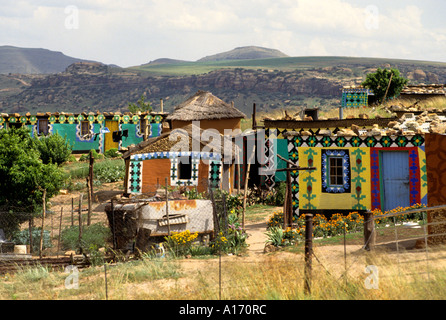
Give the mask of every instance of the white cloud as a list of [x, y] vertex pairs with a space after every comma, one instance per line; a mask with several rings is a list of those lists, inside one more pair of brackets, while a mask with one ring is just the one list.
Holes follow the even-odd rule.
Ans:
[[[140, 64], [163, 57], [192, 60], [245, 45], [259, 45], [278, 49], [290, 55], [331, 55], [399, 57], [404, 58], [445, 60], [443, 53], [446, 49], [446, 31], [442, 24], [432, 22], [429, 15], [445, 8], [443, 4], [433, 5], [429, 2], [375, 0], [372, 4], [364, 0], [243, 0], [216, 0], [212, 1], [198, 0], [130, 0], [126, 1], [106, 0], [3, 0], [0, 15], [1, 43], [29, 47], [42, 47], [63, 52], [68, 55], [127, 66]], [[64, 10], [68, 5], [75, 5], [79, 10], [78, 28], [66, 28], [67, 14]]]

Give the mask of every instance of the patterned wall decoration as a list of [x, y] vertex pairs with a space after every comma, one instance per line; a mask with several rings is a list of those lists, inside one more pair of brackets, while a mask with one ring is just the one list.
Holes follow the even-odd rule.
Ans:
[[341, 105], [343, 108], [352, 107], [364, 107], [368, 105], [368, 96], [370, 92], [368, 89], [362, 88], [353, 88], [351, 89], [343, 89], [342, 94], [342, 98]]
[[[105, 121], [112, 119], [119, 122], [120, 131], [127, 129], [130, 133], [125, 141], [120, 141], [120, 148], [139, 143], [143, 140], [143, 135], [140, 129], [140, 115], [121, 115], [117, 114], [106, 117], [104, 114], [49, 114], [44, 115], [32, 115], [0, 117], [0, 129], [7, 127], [11, 124], [20, 124], [31, 129], [30, 134], [35, 135], [34, 129], [39, 120], [48, 120], [48, 134], [58, 133], [63, 136], [66, 136], [68, 140], [73, 146], [73, 151], [87, 151], [94, 149], [104, 152], [104, 134], [99, 131], [105, 127]], [[150, 138], [158, 136], [162, 133], [162, 126], [163, 116], [159, 115], [144, 115], [144, 118], [149, 121]], [[88, 121], [89, 129], [90, 133], [86, 135], [81, 134], [81, 121]]]
[[[222, 159], [220, 154], [211, 152], [177, 152], [161, 151], [159, 152], [155, 152], [139, 154], [134, 154], [130, 156], [129, 180], [128, 187], [130, 193], [140, 193], [142, 189], [141, 185], [142, 181], [142, 166], [138, 166], [138, 164], [142, 164], [142, 161], [152, 159], [170, 159], [171, 164], [170, 171], [170, 186], [197, 186], [199, 182], [198, 171], [198, 167], [201, 160], [206, 161], [209, 165], [209, 179], [211, 184], [217, 187], [221, 187], [222, 171]], [[192, 170], [191, 179], [179, 179], [177, 174], [178, 172], [178, 159], [181, 157], [191, 157]]]
[[[427, 198], [427, 186], [423, 186], [427, 180], [423, 173], [425, 160], [424, 143], [424, 137], [420, 135], [415, 136], [369, 137], [303, 136], [291, 136], [287, 138], [289, 159], [301, 166], [314, 166], [318, 169], [311, 173], [306, 171], [297, 171], [292, 174], [291, 188], [294, 214], [299, 215], [299, 209], [351, 209], [356, 210], [381, 209], [380, 176], [380, 151], [396, 151], [407, 150], [409, 154], [410, 198], [411, 204], [424, 203]], [[330, 155], [349, 156], [350, 178], [350, 190], [345, 189], [344, 193], [327, 190], [324, 181], [324, 172], [320, 169], [325, 169], [324, 160]]]
[[129, 179], [128, 184], [129, 192], [132, 193], [141, 193], [142, 187], [142, 181], [141, 177], [142, 171], [143, 162], [140, 160], [130, 160], [129, 173]]
[[361, 201], [367, 199], [367, 195], [364, 192], [364, 188], [367, 181], [365, 177], [365, 172], [366, 174], [367, 169], [364, 165], [364, 161], [363, 156], [367, 155], [366, 151], [361, 150], [361, 148], [356, 148], [352, 153], [352, 157], [355, 157], [355, 161], [352, 164], [351, 170], [352, 172], [352, 186], [354, 187], [354, 191], [351, 196], [356, 202], [351, 209], [360, 210], [366, 210], [367, 208]]
[[191, 158], [191, 179], [179, 179], [178, 175], [179, 169], [179, 158], [177, 157], [170, 157], [171, 163], [171, 169], [170, 182], [171, 186], [175, 185], [176, 186], [197, 186], [198, 184], [198, 167], [200, 160], [200, 158], [196, 156], [196, 153], [195, 156]]
[[272, 172], [264, 175], [264, 184], [271, 190], [275, 185], [275, 177], [274, 170], [277, 164], [276, 162], [277, 160], [276, 156], [277, 152], [276, 140], [277, 140], [276, 129], [265, 129], [265, 141], [264, 154], [266, 158], [266, 164], [264, 168], [267, 171]]
[[[302, 193], [302, 198], [306, 199], [306, 202], [302, 203], [302, 208], [304, 209], [313, 210], [317, 208], [312, 202], [317, 196], [317, 191], [314, 184], [318, 181], [314, 176], [314, 171], [310, 170], [301, 174], [302, 178], [302, 182], [306, 184], [305, 188]], [[315, 150], [311, 148], [307, 148], [303, 153], [305, 154], [307, 159], [306, 166], [310, 167], [315, 166], [315, 156], [319, 155]]]

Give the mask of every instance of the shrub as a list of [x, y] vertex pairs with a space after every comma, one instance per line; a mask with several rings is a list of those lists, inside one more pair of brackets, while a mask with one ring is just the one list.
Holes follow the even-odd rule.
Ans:
[[82, 239], [81, 243], [79, 243], [79, 226], [73, 226], [67, 227], [62, 231], [61, 236], [62, 248], [65, 250], [77, 250], [81, 247], [83, 252], [90, 252], [90, 250], [96, 248], [105, 247], [107, 239], [109, 238], [111, 234], [109, 228], [105, 227], [102, 223], [96, 223], [89, 226], [83, 226]]
[[125, 173], [125, 166], [123, 161], [107, 160], [102, 162], [95, 164], [94, 169], [94, 175], [97, 180], [104, 183], [115, 182], [123, 180]]
[[[12, 242], [18, 245], [30, 245], [29, 233], [29, 229], [25, 229], [20, 231], [15, 232], [12, 237]], [[41, 227], [34, 227], [32, 230], [32, 248], [33, 252], [38, 252], [40, 249]], [[50, 236], [50, 232], [45, 229], [43, 234], [42, 249], [50, 248], [52, 246]]]
[[72, 147], [68, 141], [63, 137], [57, 133], [42, 137], [35, 137], [33, 140], [35, 147], [40, 153], [40, 157], [44, 164], [53, 163], [59, 165], [67, 161], [71, 155]]
[[104, 152], [105, 159], [106, 158], [115, 158], [120, 157], [121, 154], [119, 152], [117, 148], [112, 148]]

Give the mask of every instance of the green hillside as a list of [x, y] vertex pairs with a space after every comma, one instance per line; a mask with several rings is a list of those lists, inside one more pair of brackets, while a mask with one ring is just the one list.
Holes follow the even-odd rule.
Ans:
[[232, 69], [238, 68], [258, 70], [277, 71], [309, 70], [317, 68], [337, 67], [344, 66], [349, 68], [353, 71], [361, 70], [365, 68], [375, 68], [380, 66], [389, 65], [393, 67], [399, 67], [403, 69], [414, 69], [419, 68], [424, 70], [428, 70], [440, 68], [446, 68], [446, 63], [426, 61], [397, 59], [377, 58], [344, 57], [332, 56], [323, 56], [319, 57], [309, 56], [301, 57], [290, 57], [236, 60], [210, 61], [182, 62], [176, 62], [153, 64], [149, 64], [128, 68], [132, 70], [149, 73], [155, 75], [173, 76], [190, 75], [197, 75], [221, 69], [229, 68]]

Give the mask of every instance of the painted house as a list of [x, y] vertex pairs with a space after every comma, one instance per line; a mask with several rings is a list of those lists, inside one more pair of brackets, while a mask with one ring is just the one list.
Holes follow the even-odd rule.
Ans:
[[[182, 127], [163, 134], [158, 137], [149, 139], [140, 143], [123, 154], [126, 165], [126, 173], [124, 181], [125, 193], [129, 195], [149, 194], [155, 192], [160, 187], [165, 186], [166, 177], [170, 187], [181, 187], [196, 188], [198, 192], [208, 191], [208, 184], [231, 192], [234, 184], [234, 170], [235, 148], [230, 137], [225, 137], [219, 134], [209, 143], [203, 139], [203, 130], [193, 125]], [[231, 151], [227, 153], [228, 147]]]
[[66, 138], [73, 147], [73, 152], [77, 153], [84, 152], [94, 149], [102, 153], [112, 148], [123, 150], [144, 140], [144, 135], [148, 138], [158, 136], [162, 133], [164, 120], [167, 114], [161, 113], [143, 113], [139, 114], [106, 112], [100, 113], [77, 113], [37, 113], [35, 116], [28, 113], [26, 115], [2, 113], [0, 119], [0, 129], [14, 127], [29, 127], [31, 136], [42, 136], [50, 134], [57, 133]]
[[182, 103], [176, 106], [171, 114], [167, 116], [166, 120], [171, 122], [171, 128], [173, 129], [186, 127], [194, 121], [200, 121], [200, 128], [204, 130], [207, 129], [217, 129], [221, 134], [225, 134], [225, 129], [234, 130], [241, 129], [241, 119], [246, 118], [245, 114], [234, 107], [232, 103], [230, 104], [227, 103], [215, 96], [211, 92], [199, 90], [199, 91]]
[[[335, 213], [346, 211], [359, 211], [379, 209], [385, 211], [401, 206], [405, 207], [416, 204], [427, 204], [427, 184], [424, 134], [401, 132], [395, 135], [388, 135], [387, 125], [396, 119], [347, 119], [311, 121], [265, 121], [265, 135], [267, 157], [271, 159], [267, 166], [279, 168], [279, 161], [275, 155], [279, 154], [301, 167], [317, 167], [312, 171], [295, 171], [291, 173], [291, 187], [293, 212], [296, 216], [301, 212]], [[265, 176], [265, 185], [271, 188], [280, 181], [285, 181], [285, 176], [272, 170], [270, 175]], [[356, 129], [356, 133], [351, 130], [352, 124]], [[378, 129], [378, 122], [380, 127], [385, 129]]]

